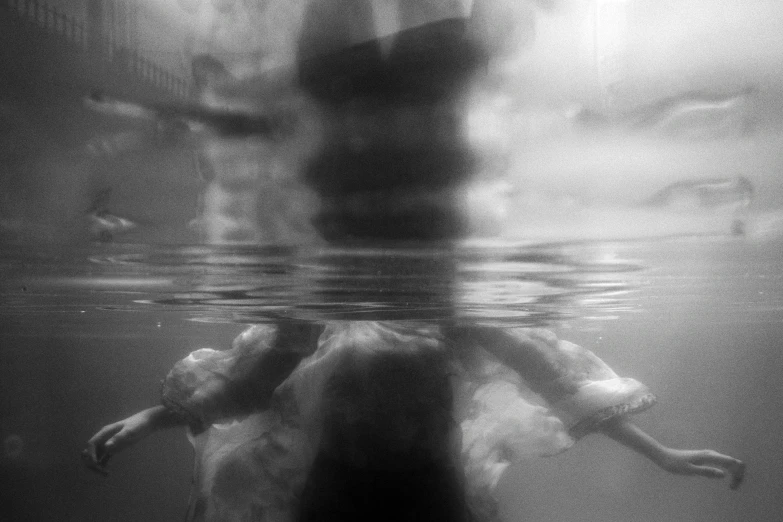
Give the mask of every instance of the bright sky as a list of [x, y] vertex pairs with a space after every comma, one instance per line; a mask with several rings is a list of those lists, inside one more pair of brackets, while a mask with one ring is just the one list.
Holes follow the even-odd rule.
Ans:
[[[622, 51], [624, 74], [618, 102], [630, 106], [693, 89], [708, 89], [725, 92], [753, 83], [759, 86], [772, 114], [783, 114], [783, 2], [776, 0], [628, 0], [626, 39]], [[585, 185], [574, 184], [583, 193], [613, 191], [625, 186], [631, 197], [642, 188], [632, 187], [628, 180], [649, 184], [648, 190], [665, 180], [691, 176], [732, 175], [749, 169], [759, 173], [778, 171], [783, 160], [766, 148], [758, 142], [714, 146], [693, 144], [661, 149], [659, 145], [617, 142], [598, 147], [577, 142], [566, 146], [573, 150], [531, 151], [534, 157], [524, 157], [525, 175], [563, 185], [563, 177]], [[595, 67], [593, 10], [596, 0], [560, 0], [554, 9], [538, 13], [535, 42], [518, 58], [525, 103], [539, 104], [543, 110], [560, 110], [574, 103], [591, 103], [600, 98], [600, 84]], [[252, 20], [240, 17], [224, 25], [222, 32], [215, 33], [212, 24], [217, 11], [212, 8], [212, 0], [193, 0], [144, 0], [172, 21], [172, 27], [181, 27], [186, 20], [205, 38], [212, 34], [224, 39], [225, 44], [240, 49], [257, 44], [264, 36]], [[195, 14], [186, 15], [179, 2], [189, 3]], [[284, 0], [285, 5], [296, 4], [295, 0]]]
[[[783, 82], [777, 71], [783, 71], [783, 5], [779, 0], [720, 0], [627, 0], [628, 12], [627, 70], [630, 94], [644, 97], [660, 91], [675, 91], [717, 81], [740, 83], [750, 79], [766, 82]], [[574, 97], [591, 92], [594, 73], [592, 47], [592, 6], [599, 0], [559, 0], [553, 12], [539, 13], [536, 45], [522, 59], [535, 74], [540, 91], [555, 96]], [[202, 39], [219, 39], [223, 45], [236, 50], [257, 46], [270, 34], [260, 34], [264, 18], [258, 10], [246, 9], [251, 0], [142, 0], [168, 21], [172, 35], [179, 34], [186, 23]], [[225, 23], [221, 31], [215, 23], [219, 16]], [[260, 0], [270, 8], [280, 2]], [[297, 0], [284, 0], [284, 4], [297, 5]], [[379, 23], [381, 29], [393, 22]]]
[[[730, 88], [752, 81], [774, 85], [783, 83], [783, 3], [778, 0], [720, 0], [628, 0], [628, 18], [626, 60], [628, 96], [638, 96], [643, 100], [652, 96], [663, 96], [684, 90], [724, 84]], [[563, 3], [556, 14], [539, 17], [539, 33], [535, 47], [528, 57], [542, 92], [565, 95], [580, 94], [593, 75], [591, 45], [591, 6], [595, 0], [571, 0]]]

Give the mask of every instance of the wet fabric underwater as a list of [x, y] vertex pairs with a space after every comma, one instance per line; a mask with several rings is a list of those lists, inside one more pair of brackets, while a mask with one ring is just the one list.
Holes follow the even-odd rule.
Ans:
[[[499, 521], [495, 488], [510, 463], [525, 457], [558, 454], [608, 419], [645, 410], [655, 402], [654, 396], [636, 380], [620, 378], [592, 353], [541, 329], [514, 329], [512, 335], [530, 342], [526, 374], [517, 374], [469, 340], [457, 331], [444, 338], [436, 326], [416, 323], [351, 321], [329, 323], [312, 351], [277, 389], [271, 392], [257, 376], [282, 351], [302, 351], [302, 344], [276, 325], [253, 326], [237, 338], [231, 351], [199, 350], [178, 363], [164, 382], [163, 402], [187, 420], [197, 452], [196, 482], [191, 505], [192, 520], [240, 520], [257, 515], [262, 520], [326, 520], [410, 517], [415, 519]], [[258, 412], [270, 394], [269, 409]]]
[[[756, 495], [731, 497], [661, 479], [590, 438], [566, 453], [582, 436], [655, 402], [641, 382], [619, 376], [571, 338], [651, 385], [669, 408], [647, 420], [673, 441], [701, 440], [736, 455], [775, 457], [775, 384], [780, 297], [779, 124], [773, 45], [746, 54], [735, 71], [733, 48], [710, 66], [687, 52], [690, 37], [710, 52], [745, 41], [731, 26], [703, 29], [691, 3], [500, 1], [181, 1], [167, 5], [90, 0], [83, 5], [41, 0], [11, 0], [0, 7], [0, 34], [10, 72], [1, 79], [0, 112], [12, 131], [0, 130], [0, 317], [3, 438], [3, 504], [32, 517], [150, 520], [181, 512], [174, 469], [184, 448], [166, 444], [113, 459], [111, 479], [80, 476], [71, 466], [90, 429], [156, 400], [157, 381], [175, 364], [164, 384], [165, 412], [188, 424], [197, 462], [189, 516], [196, 521], [255, 521], [386, 519], [494, 520], [524, 512], [528, 520], [736, 520], [758, 516], [759, 499], [776, 499], [774, 457], [757, 463]], [[508, 332], [535, 345], [516, 367], [486, 344]], [[536, 459], [512, 470], [519, 459], [563, 453], [560, 476]], [[688, 21], [681, 38], [660, 38], [660, 31], [676, 31], [675, 19]], [[763, 35], [762, 7], [746, 33]], [[729, 6], [724, 21], [742, 19], [748, 12]], [[658, 9], [660, 17], [641, 22], [633, 17]], [[163, 61], [194, 81], [174, 77]], [[623, 61], [633, 51], [651, 60]]]

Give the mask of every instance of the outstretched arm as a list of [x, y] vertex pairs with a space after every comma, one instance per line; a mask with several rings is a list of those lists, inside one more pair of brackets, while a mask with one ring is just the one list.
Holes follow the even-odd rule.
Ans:
[[186, 424], [183, 420], [164, 406], [158, 405], [141, 411], [127, 418], [103, 427], [88, 441], [88, 446], [82, 453], [82, 458], [86, 466], [90, 469], [105, 476], [107, 473], [106, 466], [113, 455], [127, 448], [159, 430]]
[[600, 431], [614, 440], [626, 446], [649, 459], [666, 471], [673, 474], [699, 476], [711, 478], [722, 478], [730, 475], [729, 487], [736, 490], [744, 480], [745, 463], [735, 458], [708, 449], [696, 450], [687, 450], [670, 448], [665, 446], [624, 417], [618, 417], [601, 424]]
[[730, 476], [729, 486], [734, 490], [739, 487], [744, 478], [745, 464], [739, 460], [712, 450], [685, 450], [666, 447], [627, 419], [629, 414], [644, 410], [655, 402], [654, 396], [640, 383], [632, 379], [620, 378], [604, 363], [589, 351], [574, 344], [559, 340], [550, 332], [534, 329], [506, 329], [473, 327], [447, 330], [448, 335], [459, 345], [470, 347], [479, 344], [503, 363], [517, 372], [533, 390], [542, 396], [563, 421], [574, 438], [598, 431], [648, 458], [664, 470], [674, 474], [720, 478]]
[[105, 475], [107, 463], [111, 456], [134, 444], [158, 430], [178, 426], [188, 426], [194, 434], [206, 429], [211, 422], [266, 409], [275, 389], [291, 372], [302, 357], [313, 350], [321, 329], [319, 325], [286, 323], [278, 325], [260, 325], [248, 328], [235, 339], [231, 350], [221, 351], [204, 349], [194, 352], [176, 364], [163, 383], [163, 404], [143, 410], [127, 418], [103, 427], [88, 442], [88, 446], [82, 453], [83, 462], [92, 470]]

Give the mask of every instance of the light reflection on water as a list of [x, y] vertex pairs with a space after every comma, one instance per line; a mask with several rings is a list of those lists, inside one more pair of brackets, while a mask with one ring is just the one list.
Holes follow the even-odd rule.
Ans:
[[757, 321], [779, 316], [783, 308], [783, 275], [778, 260], [779, 241], [758, 243], [727, 237], [646, 240], [642, 241], [557, 243], [508, 243], [414, 246], [408, 245], [314, 248], [264, 247], [160, 247], [145, 245], [97, 245], [78, 250], [48, 252], [42, 249], [7, 248], [2, 255], [0, 324], [34, 335], [42, 318], [72, 334], [88, 334], [97, 324], [139, 323], [142, 315], [155, 325], [169, 317], [184, 326], [189, 321], [213, 323], [251, 323], [292, 320], [394, 320], [465, 321], [499, 325], [551, 325], [577, 321], [592, 322], [609, 320], [647, 308], [688, 311], [698, 308], [702, 316], [747, 317]]
[[617, 254], [617, 248], [609, 243], [501, 244], [449, 246], [440, 245], [331, 248], [239, 247], [160, 247], [129, 245], [99, 245], [76, 251], [50, 253], [13, 248], [3, 255], [3, 293], [2, 320], [21, 324], [45, 315], [80, 320], [113, 312], [117, 316], [136, 312], [179, 313], [190, 321], [247, 323], [293, 319], [322, 320], [345, 319], [374, 320], [466, 320], [492, 324], [547, 324], [573, 316], [610, 316], [628, 308], [627, 298], [644, 266]]

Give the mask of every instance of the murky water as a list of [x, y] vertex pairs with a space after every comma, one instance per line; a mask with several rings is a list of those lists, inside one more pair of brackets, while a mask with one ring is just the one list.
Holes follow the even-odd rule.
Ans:
[[[588, 437], [564, 455], [519, 463], [500, 486], [505, 508], [519, 520], [596, 521], [772, 520], [781, 507], [774, 493], [782, 484], [774, 465], [780, 455], [777, 433], [783, 426], [779, 405], [783, 391], [778, 379], [783, 318], [783, 269], [779, 261], [780, 241], [756, 242], [741, 238], [714, 236], [639, 241], [476, 245], [453, 248], [316, 249], [213, 247], [168, 248], [130, 245], [101, 245], [64, 252], [16, 246], [2, 255], [2, 426], [5, 505], [34, 519], [170, 520], [183, 514], [190, 474], [190, 449], [181, 431], [164, 433], [113, 459], [108, 479], [83, 470], [78, 452], [97, 427], [156, 402], [158, 382], [174, 362], [197, 346], [225, 347], [245, 323], [292, 318], [316, 319], [419, 318], [549, 326], [565, 338], [589, 346], [619, 372], [642, 380], [659, 395], [660, 405], [638, 419], [643, 427], [669, 445], [709, 447], [743, 458], [750, 466], [746, 485], [731, 493], [723, 482], [669, 476], [635, 455], [600, 437]], [[432, 264], [450, 266], [450, 283], [432, 277]]]

